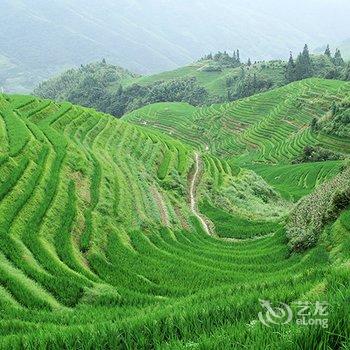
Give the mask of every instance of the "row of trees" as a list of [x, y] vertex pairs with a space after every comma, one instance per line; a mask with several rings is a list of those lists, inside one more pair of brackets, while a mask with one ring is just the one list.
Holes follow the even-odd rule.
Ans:
[[213, 55], [212, 53], [203, 57], [202, 60], [208, 60], [216, 62], [220, 68], [235, 68], [241, 66], [240, 52], [237, 48], [237, 50], [233, 52], [232, 56], [231, 56], [226, 52], [228, 51], [220, 52], [220, 51]]
[[[303, 51], [299, 53], [295, 61], [291, 52], [290, 55], [289, 60], [286, 67], [286, 78], [287, 82], [291, 82], [300, 80], [308, 78], [314, 76], [314, 72], [315, 68], [312, 61], [307, 44], [305, 44]], [[345, 63], [342, 57], [340, 50], [337, 48], [333, 57], [328, 44], [324, 54], [328, 59], [330, 64], [334, 64], [334, 73], [337, 67], [344, 67]], [[329, 76], [329, 78], [337, 78], [334, 76]], [[329, 74], [333, 71], [330, 69]]]
[[106, 87], [95, 77], [90, 76], [83, 79], [78, 87], [70, 91], [65, 99], [75, 104], [91, 107], [106, 113], [119, 117], [128, 112], [142, 107], [149, 104], [161, 102], [187, 102], [195, 106], [205, 104], [208, 97], [207, 91], [197, 83], [196, 78], [188, 78], [176, 79], [168, 81], [161, 81], [145, 86], [137, 84], [133, 84], [124, 88], [120, 85], [116, 91], [111, 91]]
[[318, 162], [332, 160], [338, 160], [343, 159], [343, 155], [339, 153], [323, 148], [319, 146], [307, 146], [303, 149], [303, 153], [297, 158], [292, 162], [295, 164], [299, 163], [314, 162]]
[[205, 104], [208, 99], [208, 94], [205, 88], [201, 87], [194, 76], [188, 78], [181, 78], [168, 81], [159, 81], [149, 85], [143, 86], [138, 84], [134, 84], [128, 87], [124, 88], [120, 85], [118, 91], [111, 93], [106, 93], [101, 101], [102, 104], [99, 109], [116, 116], [121, 116], [128, 112], [142, 107], [149, 104], [161, 102], [186, 102], [192, 105], [196, 106]]
[[231, 101], [250, 96], [263, 91], [266, 91], [272, 88], [274, 84], [272, 80], [267, 77], [262, 75], [255, 72], [251, 74], [248, 70], [248, 74], [242, 66], [240, 74], [233, 82], [232, 78], [227, 78], [226, 83], [228, 89], [228, 93], [227, 97], [228, 101]]

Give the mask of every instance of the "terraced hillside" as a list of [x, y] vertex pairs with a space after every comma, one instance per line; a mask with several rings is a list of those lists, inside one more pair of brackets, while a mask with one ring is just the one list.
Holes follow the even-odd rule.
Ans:
[[[311, 192], [316, 184], [337, 173], [340, 162], [319, 164], [320, 172], [299, 170], [299, 179], [295, 178], [288, 188], [286, 174], [288, 146], [276, 153], [266, 146], [263, 132], [253, 133], [272, 119], [277, 120], [283, 102], [261, 101], [261, 111], [270, 110], [270, 117], [261, 116], [255, 130], [253, 120], [259, 113], [255, 103], [251, 109], [251, 134], [242, 131], [241, 145], [230, 154], [228, 146], [236, 137], [226, 145], [219, 138], [225, 130], [219, 128], [212, 144], [204, 133], [197, 142], [189, 127], [179, 127], [179, 123], [163, 127], [138, 126], [85, 108], [22, 96], [0, 96], [0, 349], [231, 349], [287, 349], [346, 348], [350, 346], [349, 291], [349, 211], [344, 211], [328, 230], [317, 246], [303, 253], [291, 255], [286, 243], [284, 223], [293, 200]], [[299, 326], [294, 323], [268, 328], [257, 321], [261, 299], [292, 304], [301, 300], [329, 302], [329, 328]], [[269, 172], [260, 164], [259, 172], [265, 175], [275, 189], [254, 172], [238, 165], [264, 156], [270, 163], [282, 161]], [[333, 82], [320, 82], [318, 86], [327, 102], [326, 88], [330, 98], [346, 91], [348, 85], [335, 87]], [[248, 147], [245, 161], [231, 161], [244, 145], [249, 145], [252, 139], [259, 140], [256, 147]], [[179, 121], [199, 112], [177, 104]], [[199, 111], [218, 113], [235, 104]], [[141, 124], [147, 123], [140, 111], [132, 116]], [[300, 85], [306, 95], [314, 80]], [[304, 108], [293, 120], [302, 124]], [[270, 137], [272, 144], [280, 139]], [[236, 105], [244, 108], [244, 100]], [[308, 184], [301, 192], [300, 184]], [[281, 119], [281, 126], [290, 125]], [[275, 92], [282, 95], [287, 89]], [[206, 151], [206, 144], [213, 153]]]
[[321, 116], [328, 111], [333, 101], [339, 101], [350, 93], [350, 84], [345, 82], [317, 79], [308, 79], [228, 104], [214, 105], [208, 108], [195, 108], [185, 104], [177, 103], [162, 103], [144, 107], [125, 116], [125, 120], [165, 132], [187, 143], [225, 158], [236, 156], [241, 164], [250, 163], [287, 163], [299, 154], [305, 145], [321, 144], [327, 147], [349, 153], [349, 140], [339, 140], [322, 135], [312, 134], [309, 126], [312, 119], [317, 116]]
[[[302, 154], [305, 146], [320, 146], [346, 155], [350, 153], [350, 140], [312, 132], [310, 125], [313, 118], [321, 117], [329, 111], [333, 102], [340, 101], [346, 96], [350, 94], [350, 84], [345, 82], [317, 79], [307, 79], [265, 93], [252, 96], [229, 104], [213, 105], [208, 108], [195, 108], [186, 104], [176, 103], [162, 103], [148, 106], [133, 112], [125, 116], [124, 120], [143, 126], [148, 129], [159, 130], [193, 147], [200, 149], [205, 153], [212, 154], [233, 164], [251, 168], [263, 176], [267, 175], [265, 169], [275, 169], [271, 176], [264, 177], [283, 192], [285, 197], [298, 199], [319, 183], [329, 176], [334, 175], [337, 170], [337, 162], [332, 165], [321, 163], [309, 165], [291, 165], [292, 161]], [[282, 174], [293, 173], [293, 190], [289, 176]], [[287, 186], [287, 193], [282, 187]], [[275, 176], [282, 173], [281, 178]]]

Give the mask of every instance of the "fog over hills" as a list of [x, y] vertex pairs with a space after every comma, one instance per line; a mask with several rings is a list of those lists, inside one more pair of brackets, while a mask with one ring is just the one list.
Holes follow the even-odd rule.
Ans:
[[339, 46], [340, 49], [343, 54], [344, 58], [346, 59], [350, 59], [350, 36], [348, 39], [342, 42]]
[[171, 69], [188, 63], [211, 51], [240, 49], [243, 58], [266, 59], [287, 57], [289, 50], [299, 50], [306, 41], [312, 47], [318, 47], [327, 43], [340, 42], [350, 37], [346, 14], [350, 12], [350, 2], [343, 0], [313, 0], [288, 2], [284, 3], [276, 0], [261, 1], [213, 0], [195, 0], [190, 2], [183, 0], [91, 0], [87, 2], [80, 0], [56, 0], [48, 2], [41, 0], [3, 0], [0, 4], [1, 21], [0, 26], [0, 85], [9, 90], [25, 91], [32, 88], [35, 83], [69, 66], [76, 66], [104, 57], [111, 62], [140, 73], [152, 73]]

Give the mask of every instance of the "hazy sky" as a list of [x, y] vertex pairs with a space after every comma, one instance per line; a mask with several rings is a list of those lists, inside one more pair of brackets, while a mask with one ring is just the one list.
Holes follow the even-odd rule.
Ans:
[[349, 16], [350, 12], [350, 0], [158, 0], [0, 0], [0, 79], [12, 79], [13, 70], [25, 74], [31, 73], [31, 79], [46, 76], [70, 66], [75, 66], [105, 57], [109, 62], [121, 65], [138, 73], [152, 73], [172, 69], [189, 63], [212, 51], [240, 49], [243, 59], [250, 58], [254, 60], [281, 58], [288, 58], [290, 50], [297, 53], [307, 42], [312, 50], [329, 43], [333, 48], [344, 40], [350, 38]]

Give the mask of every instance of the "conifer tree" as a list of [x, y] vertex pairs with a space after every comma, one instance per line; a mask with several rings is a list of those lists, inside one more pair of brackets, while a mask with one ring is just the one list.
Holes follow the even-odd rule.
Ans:
[[302, 55], [303, 59], [304, 68], [304, 72], [305, 78], [310, 77], [312, 74], [311, 58], [310, 58], [308, 46], [309, 45], [305, 44]]
[[234, 62], [238, 62], [237, 61], [236, 51], [233, 52], [233, 57], [232, 57]]
[[303, 62], [302, 53], [299, 53], [295, 62], [295, 80], [299, 80], [303, 79]]
[[122, 85], [119, 85], [118, 89], [117, 90], [117, 95], [120, 96], [123, 94], [123, 89]]
[[336, 49], [336, 50], [333, 61], [336, 66], [342, 66], [344, 65], [344, 61], [342, 57], [341, 53], [339, 49]]
[[331, 53], [330, 48], [328, 43], [325, 51], [324, 54], [324, 55], [328, 56], [330, 58], [331, 57]]
[[257, 90], [258, 86], [256, 73], [254, 73], [253, 78], [252, 87], [253, 93]]
[[252, 65], [251, 60], [249, 57], [248, 60], [247, 65], [250, 67]]
[[334, 100], [332, 103], [331, 109], [332, 113], [332, 116], [335, 116], [338, 110], [338, 107], [336, 103], [335, 102]]
[[349, 61], [346, 65], [346, 67], [345, 67], [342, 75], [342, 79], [346, 81], [350, 81], [350, 63]]
[[290, 55], [288, 63], [286, 69], [286, 78], [287, 82], [291, 82], [296, 80], [296, 70], [295, 63], [293, 57], [292, 52], [290, 52]]
[[318, 121], [316, 117], [314, 117], [311, 122], [311, 129], [312, 131], [316, 131], [317, 129], [317, 121]]
[[311, 59], [309, 54], [309, 50], [307, 44], [305, 44], [303, 51], [303, 52], [298, 55], [295, 65], [295, 80], [299, 80], [308, 78], [312, 76], [312, 66]]
[[245, 76], [245, 70], [242, 66], [240, 72], [240, 79], [243, 79]]

